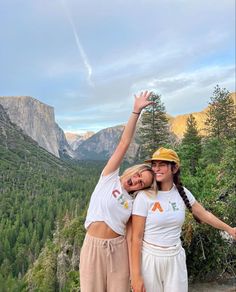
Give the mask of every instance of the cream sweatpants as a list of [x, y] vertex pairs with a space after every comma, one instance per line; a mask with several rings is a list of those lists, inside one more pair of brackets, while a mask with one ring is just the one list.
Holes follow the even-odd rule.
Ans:
[[147, 243], [143, 241], [142, 254], [142, 272], [144, 280], [144, 284], [147, 292], [188, 292], [188, 281], [186, 263], [186, 258], [185, 251], [180, 243], [176, 246], [165, 248], [155, 246]]
[[86, 236], [81, 250], [80, 259], [80, 282], [81, 292], [130, 292], [130, 277], [129, 268], [128, 251], [126, 238], [122, 236], [112, 239], [104, 239], [96, 238], [86, 234]]

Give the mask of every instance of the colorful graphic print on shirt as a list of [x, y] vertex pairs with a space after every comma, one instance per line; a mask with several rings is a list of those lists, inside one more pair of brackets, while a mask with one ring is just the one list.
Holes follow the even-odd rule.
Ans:
[[128, 206], [128, 202], [129, 201], [125, 200], [125, 198], [123, 193], [120, 193], [120, 191], [116, 189], [112, 191], [112, 194], [117, 200], [125, 209], [128, 209], [129, 205]]
[[[164, 210], [161, 205], [159, 201], [155, 202], [152, 206], [151, 209], [154, 213], [156, 211], [163, 212]], [[170, 202], [169, 200], [169, 203], [171, 206], [173, 210], [173, 211], [177, 211], [180, 209], [177, 207], [177, 203], [175, 202]]]

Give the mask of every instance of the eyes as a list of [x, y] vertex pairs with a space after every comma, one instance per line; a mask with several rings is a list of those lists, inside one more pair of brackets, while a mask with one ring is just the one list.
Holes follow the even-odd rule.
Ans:
[[140, 186], [141, 188], [145, 188], [149, 186], [150, 185], [149, 178], [145, 177], [146, 176], [142, 174], [144, 173], [138, 173], [135, 175], [136, 177], [139, 181]]
[[157, 167], [162, 168], [167, 166], [168, 164], [169, 163], [161, 162], [153, 162], [152, 165], [152, 167]]

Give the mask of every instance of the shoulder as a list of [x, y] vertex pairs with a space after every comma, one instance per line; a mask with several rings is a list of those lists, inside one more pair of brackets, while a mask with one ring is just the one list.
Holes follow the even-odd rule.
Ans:
[[101, 180], [102, 181], [108, 181], [110, 180], [119, 178], [119, 168], [114, 171], [108, 174], [104, 175], [102, 171], [99, 181]]
[[146, 191], [139, 191], [136, 196], [134, 200], [136, 200], [149, 201], [150, 199], [150, 197], [144, 192]]
[[189, 200], [191, 205], [193, 205], [196, 200], [194, 196], [191, 192], [192, 191], [189, 191], [185, 186], [184, 188], [185, 194], [186, 194]]
[[132, 214], [135, 215], [145, 216], [146, 218], [148, 211], [149, 207], [149, 203], [150, 199], [144, 191], [139, 191], [137, 195], [134, 200], [133, 207], [133, 209]]

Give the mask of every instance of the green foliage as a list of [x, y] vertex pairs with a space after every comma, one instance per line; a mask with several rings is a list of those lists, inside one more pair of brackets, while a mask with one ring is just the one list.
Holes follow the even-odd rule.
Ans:
[[236, 121], [235, 108], [232, 100], [229, 96], [229, 92], [225, 88], [221, 88], [217, 85], [215, 88], [209, 104], [209, 111], [207, 114], [206, 124], [205, 122], [209, 137], [214, 137], [218, 139], [230, 139], [236, 136]]
[[[183, 173], [184, 185], [191, 190], [201, 204], [208, 210], [231, 226], [236, 226], [236, 219], [235, 215], [236, 205], [236, 190], [235, 185], [236, 181], [235, 154], [235, 139], [225, 140], [220, 140], [213, 138], [204, 139], [203, 148], [199, 165], [195, 174]], [[188, 216], [184, 225], [183, 232], [183, 237], [184, 245], [186, 250], [188, 271], [191, 279], [207, 279], [213, 280], [217, 277], [232, 276], [236, 274], [236, 249], [231, 241], [226, 237], [222, 237], [222, 233], [208, 225], [202, 224], [198, 224], [193, 220], [192, 216]], [[214, 145], [209, 149], [209, 145]]]
[[56, 290], [56, 275], [55, 277], [57, 264], [56, 257], [57, 255], [55, 251], [55, 245], [48, 241], [43, 251], [40, 255], [36, 262], [35, 261], [33, 272], [27, 274], [26, 279], [30, 291], [34, 291], [43, 292], [45, 291], [52, 292]]
[[[236, 206], [236, 145], [235, 110], [232, 101], [229, 97], [229, 92], [216, 86], [212, 96], [206, 124], [209, 136], [201, 138], [198, 133], [195, 119], [191, 115], [187, 122], [187, 128], [183, 139], [176, 149], [180, 156], [181, 160], [181, 166], [182, 180], [184, 184], [194, 195], [199, 202], [208, 210], [231, 226], [236, 226], [236, 218], [235, 214]], [[191, 214], [187, 214], [185, 223], [183, 229], [182, 237], [187, 256], [187, 263], [190, 279], [214, 279], [225, 275], [230, 276], [236, 275], [236, 250], [234, 244], [224, 237], [221, 232], [208, 225], [196, 223]], [[146, 153], [151, 153], [160, 146], [164, 146], [166, 142], [157, 139], [155, 144], [152, 133], [147, 131], [148, 127], [152, 124], [152, 115], [150, 110], [146, 124], [146, 128], [140, 128], [144, 135], [140, 135], [140, 141], [146, 146]], [[145, 142], [149, 140], [150, 144]]]
[[81, 290], [79, 290], [80, 288], [80, 283], [79, 272], [77, 271], [73, 271], [73, 270], [68, 273], [68, 278], [64, 287], [62, 290], [62, 292], [66, 292], [68, 291], [73, 292], [77, 292]]
[[[72, 217], [80, 216], [84, 214], [86, 208], [91, 194], [100, 174], [103, 163], [97, 162], [79, 162], [63, 161], [55, 157], [40, 147], [29, 137], [23, 134], [24, 133], [11, 122], [0, 106], [0, 218], [0, 279], [1, 287], [6, 287], [21, 286], [20, 280], [37, 259], [48, 239], [52, 239], [56, 227], [55, 223], [62, 227], [65, 214], [69, 214]], [[14, 291], [13, 287], [10, 291]]]
[[140, 159], [144, 159], [151, 156], [154, 151], [160, 146], [169, 143], [170, 139], [169, 127], [164, 104], [161, 101], [161, 96], [157, 94], [152, 94], [150, 99], [154, 102], [152, 105], [144, 109], [142, 116], [141, 124], [138, 132], [138, 136], [141, 142], [140, 151]]
[[187, 120], [187, 126], [186, 131], [182, 140], [180, 152], [181, 160], [181, 166], [186, 170], [184, 171], [188, 171], [192, 174], [194, 174], [198, 165], [198, 161], [200, 157], [201, 153], [201, 138], [198, 132], [196, 121], [193, 115], [190, 115], [188, 119]]
[[48, 241], [37, 260], [26, 274], [25, 279], [28, 287], [34, 291], [79, 291], [80, 284], [79, 281], [79, 254], [85, 234], [85, 230], [83, 226], [84, 220], [84, 216], [80, 216], [76, 218], [72, 218], [67, 213], [63, 219], [63, 224], [62, 229], [58, 229], [54, 234], [53, 241]]
[[[191, 280], [202, 279], [215, 280], [217, 276], [232, 275], [236, 269], [236, 250], [233, 246], [233, 243], [223, 238], [221, 232], [208, 225], [202, 224], [198, 224], [193, 221], [192, 217], [187, 217], [183, 230], [184, 246], [186, 251], [188, 271], [189, 276]], [[235, 201], [233, 205], [230, 198], [227, 203], [211, 199], [204, 198], [201, 203], [214, 214], [230, 224], [232, 223], [226, 215], [228, 212], [227, 204], [230, 203], [232, 207], [236, 208]]]
[[[78, 163], [69, 160], [63, 161], [48, 153], [37, 145], [32, 139], [26, 136], [2, 114], [0, 106], [0, 258], [0, 291], [58, 291], [60, 286], [61, 291], [79, 291], [79, 278], [78, 261], [72, 265], [72, 259], [79, 259], [79, 253], [85, 233], [83, 226], [87, 207], [92, 192], [105, 162], [82, 161]], [[224, 128], [225, 134], [221, 131], [215, 132], [210, 128], [211, 135], [200, 142], [194, 119], [190, 117], [184, 139], [177, 149], [182, 161], [182, 179], [184, 184], [206, 208], [232, 226], [236, 226], [236, 140], [233, 131], [233, 127]], [[183, 241], [186, 249], [188, 270], [191, 279], [198, 279], [214, 278], [220, 275], [236, 273], [236, 250], [234, 245], [230, 243], [221, 236], [220, 232], [209, 226], [196, 224], [191, 215], [187, 214], [183, 232]], [[166, 122], [165, 110], [158, 95], [153, 95], [155, 105], [144, 112], [142, 134], [138, 139], [144, 139], [143, 155], [148, 156], [160, 146], [164, 146], [168, 141], [169, 131]], [[217, 88], [212, 95], [220, 98], [212, 102], [212, 115], [218, 115], [223, 104], [226, 108], [228, 104], [224, 98], [226, 91]], [[58, 259], [63, 253], [68, 261], [68, 265], [63, 272], [63, 282], [58, 277]], [[212, 126], [215, 121], [221, 122], [221, 118], [209, 120]], [[123, 164], [122, 170], [129, 165]], [[217, 129], [222, 129], [221, 123]]]
[[223, 151], [221, 158], [219, 174], [218, 179], [218, 187], [222, 194], [231, 194], [236, 196], [236, 137], [234, 137], [230, 140], [228, 140], [224, 142], [222, 153]]

